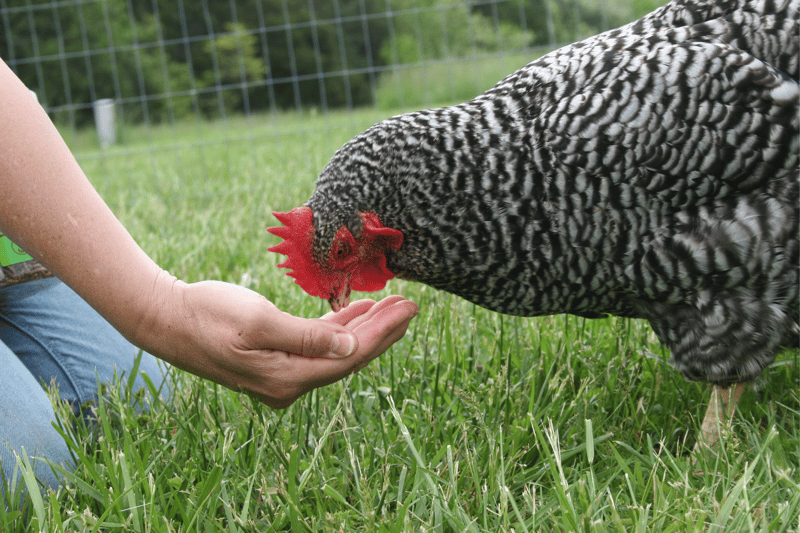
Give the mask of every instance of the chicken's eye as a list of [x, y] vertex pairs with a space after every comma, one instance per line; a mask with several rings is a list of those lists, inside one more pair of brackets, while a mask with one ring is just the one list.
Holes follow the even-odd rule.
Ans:
[[344, 242], [340, 242], [337, 247], [336, 251], [336, 255], [339, 259], [347, 257], [350, 253], [350, 246]]

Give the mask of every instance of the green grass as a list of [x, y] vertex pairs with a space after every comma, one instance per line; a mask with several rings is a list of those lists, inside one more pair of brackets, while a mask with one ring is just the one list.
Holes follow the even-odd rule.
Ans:
[[[379, 297], [397, 292], [416, 301], [422, 309], [405, 338], [368, 368], [344, 382], [310, 393], [286, 411], [274, 411], [225, 389], [181, 373], [174, 375], [178, 392], [168, 404], [127, 388], [127, 375], [94, 410], [90, 424], [74, 420], [68, 410], [59, 408], [59, 425], [78, 463], [65, 488], [42, 499], [35, 493], [21, 510], [12, 494], [0, 509], [0, 531], [519, 531], [800, 531], [800, 368], [797, 351], [786, 353], [768, 370], [758, 393], [747, 393], [717, 457], [700, 457], [696, 466], [690, 452], [709, 396], [706, 386], [688, 382], [649, 353], [667, 356], [645, 323], [614, 318], [594, 321], [568, 316], [523, 319], [497, 315], [424, 286], [393, 280]], [[341, 143], [389, 113], [367, 110], [349, 114], [265, 116], [127, 130], [124, 145], [99, 153], [88, 133], [66, 134], [88, 176], [144, 249], [165, 268], [189, 281], [213, 278], [246, 283], [284, 309], [303, 316], [317, 316], [326, 310], [321, 300], [308, 298], [276, 265], [279, 258], [265, 249], [276, 241], [264, 229], [276, 223], [269, 212], [297, 207], [311, 194], [316, 174]], [[143, 414], [138, 405], [143, 401], [151, 408]]]
[[544, 51], [492, 55], [476, 58], [454, 58], [411, 65], [398, 65], [391, 71], [383, 76], [375, 94], [376, 105], [381, 109], [416, 108], [426, 108], [469, 100], [488, 89], [509, 74], [541, 56]]

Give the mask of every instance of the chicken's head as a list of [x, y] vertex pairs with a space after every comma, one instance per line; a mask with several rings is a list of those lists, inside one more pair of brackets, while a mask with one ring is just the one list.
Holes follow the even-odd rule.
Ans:
[[349, 305], [351, 290], [370, 292], [383, 289], [387, 281], [395, 276], [387, 267], [386, 251], [399, 249], [403, 241], [403, 235], [400, 231], [383, 226], [375, 213], [357, 213], [361, 222], [359, 230], [354, 232], [344, 223], [327, 238], [319, 236], [313, 222], [313, 214], [311, 208], [305, 206], [294, 209], [287, 213], [273, 212], [276, 217], [284, 226], [268, 228], [269, 232], [285, 240], [267, 250], [286, 255], [288, 259], [277, 266], [292, 269], [288, 273], [302, 289], [310, 295], [327, 299], [335, 312]]

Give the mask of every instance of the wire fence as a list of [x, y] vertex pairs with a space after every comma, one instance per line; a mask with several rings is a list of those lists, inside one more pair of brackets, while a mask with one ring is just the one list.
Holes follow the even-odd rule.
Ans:
[[184, 148], [255, 141], [306, 132], [307, 128], [354, 129], [403, 110], [435, 106], [467, 100], [545, 51], [631, 20], [655, 6], [655, 0], [231, 0], [0, 0], [0, 20], [3, 26], [0, 55], [31, 90], [61, 130], [80, 162], [177, 151]]

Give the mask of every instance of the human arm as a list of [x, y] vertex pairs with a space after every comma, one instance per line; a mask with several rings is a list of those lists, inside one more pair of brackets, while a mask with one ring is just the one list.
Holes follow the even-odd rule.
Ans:
[[[176, 366], [235, 389], [247, 389], [265, 400], [278, 389], [277, 405], [286, 403], [295, 391], [308, 391], [308, 383], [324, 384], [362, 365], [400, 337], [417, 309], [413, 303], [395, 299], [381, 307], [361, 304], [360, 312], [334, 320], [306, 320], [282, 312], [264, 298], [241, 287], [217, 282], [183, 283], [161, 269], [141, 249], [95, 191], [45, 112], [4, 62], [0, 63], [0, 230], [74, 290], [134, 344]], [[272, 359], [279, 367], [258, 367], [272, 350], [319, 358], [338, 351], [340, 356], [350, 354], [343, 366], [330, 366], [325, 359], [306, 360], [305, 374], [290, 372], [297, 364], [287, 365], [287, 359]], [[345, 340], [336, 342], [337, 333]]]

